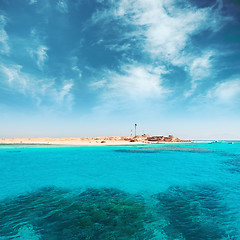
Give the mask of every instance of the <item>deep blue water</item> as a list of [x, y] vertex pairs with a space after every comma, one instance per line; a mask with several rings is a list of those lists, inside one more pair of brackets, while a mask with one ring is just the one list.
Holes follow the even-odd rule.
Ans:
[[231, 144], [224, 142], [211, 144], [205, 143], [181, 143], [140, 146], [78, 147], [2, 145], [0, 151], [0, 239], [42, 240], [101, 239], [152, 239], [156, 240], [169, 239], [184, 239], [188, 240], [201, 239], [240, 239], [240, 143]]

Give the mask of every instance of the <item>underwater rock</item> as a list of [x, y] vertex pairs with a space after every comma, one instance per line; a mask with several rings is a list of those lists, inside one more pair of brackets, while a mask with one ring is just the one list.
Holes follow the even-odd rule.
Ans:
[[217, 152], [219, 151], [215, 149], [199, 148], [174, 147], [170, 146], [172, 147], [146, 147], [134, 149], [126, 149], [116, 150], [114, 151], [121, 152], [125, 152], [130, 153], [128, 152], [139, 153], [153, 153], [165, 151], [170, 151], [183, 152], [200, 153], [212, 153]]
[[222, 163], [228, 166], [228, 170], [232, 173], [236, 173], [239, 174], [240, 172], [240, 155], [238, 154], [229, 154], [225, 156], [230, 157], [227, 161], [226, 161]]
[[40, 240], [40, 235], [37, 234], [34, 230], [32, 225], [26, 225], [22, 227], [18, 230], [17, 239], [20, 240]]

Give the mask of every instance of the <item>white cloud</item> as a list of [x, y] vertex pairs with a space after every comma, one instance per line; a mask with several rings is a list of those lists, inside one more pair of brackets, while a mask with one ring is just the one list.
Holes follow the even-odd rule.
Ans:
[[[28, 92], [34, 95], [36, 91], [37, 92], [41, 92], [41, 94], [45, 94], [42, 92], [46, 86], [44, 84], [44, 86], [40, 88], [36, 85], [38, 82], [35, 78], [30, 75], [23, 72], [22, 70], [23, 66], [15, 64], [9, 65], [5, 65], [1, 64], [0, 67], [0, 72], [3, 80], [5, 80], [6, 85], [8, 85], [12, 90], [25, 94]], [[38, 81], [41, 82], [41, 81], [42, 80]]]
[[67, 0], [59, 0], [57, 3], [57, 7], [58, 11], [60, 11], [62, 13], [68, 13], [68, 5]]
[[29, 51], [31, 56], [36, 62], [37, 66], [41, 69], [42, 69], [44, 65], [48, 58], [48, 54], [47, 53], [48, 49], [47, 47], [43, 45], [39, 45], [36, 49], [30, 49]]
[[99, 11], [92, 16], [93, 23], [100, 21], [108, 22], [114, 19], [123, 25], [132, 26], [128, 32], [124, 33], [124, 37], [129, 39], [130, 41], [133, 36], [137, 39], [139, 45], [139, 49], [142, 48], [147, 53], [155, 59], [164, 59], [174, 63], [176, 58], [180, 58], [183, 53], [182, 51], [190, 44], [191, 46], [191, 37], [203, 30], [210, 29], [214, 29], [219, 23], [216, 19], [216, 13], [213, 17], [213, 8], [205, 8], [199, 9], [186, 3], [184, 8], [179, 7], [175, 1], [169, 0], [168, 1], [162, 0], [121, 0], [117, 2], [109, 1], [110, 6], [109, 10]]
[[80, 68], [74, 65], [72, 68], [73, 71], [77, 73], [79, 78], [83, 77], [82, 76], [82, 71], [79, 69]]
[[105, 80], [98, 80], [100, 81], [96, 81], [89, 84], [90, 87], [94, 89], [99, 89], [104, 88], [107, 83], [107, 81]]
[[56, 85], [55, 78], [39, 78], [31, 74], [23, 72], [23, 66], [14, 64], [12, 65], [6, 65], [0, 64], [0, 74], [1, 78], [5, 84], [10, 90], [24, 94], [33, 97], [40, 105], [47, 100], [48, 103], [51, 102], [55, 105], [61, 107], [59, 106], [65, 105], [69, 108], [71, 108], [73, 101], [73, 95], [71, 94], [71, 90], [74, 84], [73, 79], [63, 81], [62, 85]]
[[123, 65], [120, 72], [106, 70], [101, 79], [90, 84], [90, 87], [97, 89], [101, 88], [104, 90], [103, 97], [108, 99], [109, 98], [120, 98], [136, 100], [143, 99], [156, 98], [160, 98], [166, 95], [170, 91], [162, 86], [162, 74], [167, 72], [162, 68], [158, 68], [145, 65], [131, 64], [133, 65]]
[[213, 99], [218, 103], [223, 104], [231, 104], [235, 103], [235, 101], [240, 99], [240, 77], [239, 77], [232, 79], [219, 83], [216, 84], [214, 88], [209, 91], [207, 95], [208, 98]]
[[113, 50], [117, 52], [120, 52], [125, 51], [131, 48], [131, 44], [127, 43], [125, 44], [120, 45], [118, 44], [110, 44], [105, 46], [110, 50]]
[[72, 88], [74, 84], [72, 79], [71, 79], [67, 81], [65, 81], [64, 80], [63, 85], [58, 93], [57, 92], [58, 97], [58, 101], [61, 103], [65, 100], [63, 99], [70, 98], [68, 99], [72, 98], [72, 95], [69, 95]]
[[192, 59], [191, 64], [189, 61], [189, 70], [186, 66], [185, 71], [188, 71], [191, 78], [191, 89], [185, 93], [185, 96], [188, 97], [192, 95], [196, 89], [200, 81], [207, 77], [211, 74], [213, 58], [215, 53], [213, 51], [210, 51], [206, 52], [201, 56], [194, 59]]
[[48, 53], [47, 55], [48, 48], [46, 46], [40, 45], [37, 49], [35, 53], [32, 54], [35, 54], [37, 61], [37, 65], [40, 67], [38, 68], [42, 68], [45, 62], [48, 58]]
[[6, 24], [7, 24], [7, 20], [5, 16], [1, 15], [0, 16], [0, 53], [3, 54], [8, 54], [10, 50], [10, 48], [8, 44], [8, 35], [4, 28], [5, 28]]
[[[0, 69], [2, 73], [4, 73], [7, 78], [7, 80], [9, 85], [13, 83], [15, 79], [17, 79], [22, 68], [22, 66], [20, 65], [12, 65], [11, 67], [7, 67], [3, 65], [0, 65]], [[25, 82], [23, 81], [21, 83], [21, 85], [25, 85]], [[24, 80], [25, 79], [21, 79], [23, 80]]]
[[213, 56], [213, 52], [212, 51], [204, 54], [200, 57], [194, 59], [190, 67], [190, 74], [193, 79], [197, 81], [202, 79], [202, 77], [205, 77], [209, 75], [211, 66], [211, 61], [212, 63], [211, 57]]
[[43, 69], [44, 66], [46, 61], [48, 60], [48, 56], [47, 51], [49, 50], [47, 46], [44, 44], [42, 39], [40, 39], [39, 35], [36, 29], [32, 29], [30, 34], [32, 41], [32, 46], [28, 46], [28, 51], [31, 57], [31, 58], [35, 60], [36, 64], [39, 68], [39, 69]]
[[37, 0], [29, 0], [29, 3], [30, 5], [35, 4], [39, 1]]
[[[145, 51], [149, 52], [152, 56], [156, 58], [163, 57], [171, 61], [173, 59], [179, 56], [181, 52], [186, 46], [189, 40], [190, 36], [198, 32], [200, 28], [204, 28], [203, 24], [207, 16], [207, 12], [203, 10], [198, 10], [190, 8], [180, 9], [176, 8], [172, 2], [167, 3], [163, 1], [158, 1], [152, 0], [150, 1], [134, 1], [134, 10], [134, 17], [133, 21], [139, 26], [142, 26], [146, 29], [143, 31], [145, 40]], [[142, 34], [142, 31], [138, 34]]]
[[104, 35], [102, 44], [106, 43], [106, 47], [113, 51], [120, 51], [124, 52], [132, 50], [125, 55], [128, 59], [135, 58], [134, 53], [138, 52], [141, 56], [154, 66], [158, 63], [161, 65], [165, 64], [171, 67], [176, 66], [181, 68], [188, 73], [191, 79], [189, 82], [190, 90], [184, 96], [189, 96], [193, 94], [201, 80], [210, 75], [213, 67], [212, 56], [217, 57], [217, 51], [212, 49], [207, 50], [196, 48], [192, 41], [193, 37], [202, 32], [208, 30], [214, 32], [220, 29], [220, 28], [226, 20], [224, 17], [220, 17], [221, 1], [218, 1], [213, 7], [197, 8], [188, 1], [160, 0], [124, 0], [114, 1], [108, 0], [109, 9], [99, 10], [94, 13], [92, 17], [92, 23], [95, 24], [101, 22], [104, 28], [107, 29], [109, 23], [116, 22], [115, 26], [118, 30], [118, 36], [110, 44], [108, 40], [104, 41]]

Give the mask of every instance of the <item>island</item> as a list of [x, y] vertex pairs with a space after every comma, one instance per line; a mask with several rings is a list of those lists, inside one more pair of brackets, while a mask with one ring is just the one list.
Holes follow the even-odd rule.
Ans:
[[106, 146], [113, 145], [120, 145], [143, 144], [150, 144], [178, 142], [190, 142], [190, 140], [182, 140], [178, 138], [171, 135], [167, 136], [151, 136], [144, 134], [145, 135], [135, 136], [118, 136], [96, 137], [86, 137], [64, 138], [51, 138], [47, 137], [35, 138], [1, 138], [0, 140], [0, 144], [21, 144], [52, 145], [76, 145], [83, 146], [108, 145]]

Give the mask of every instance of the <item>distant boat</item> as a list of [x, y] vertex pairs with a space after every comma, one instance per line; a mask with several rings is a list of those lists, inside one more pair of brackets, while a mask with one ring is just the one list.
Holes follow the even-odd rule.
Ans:
[[218, 143], [222, 143], [222, 141], [216, 140], [211, 142], [208, 144]]
[[233, 142], [229, 142], [228, 144], [235, 144]]

